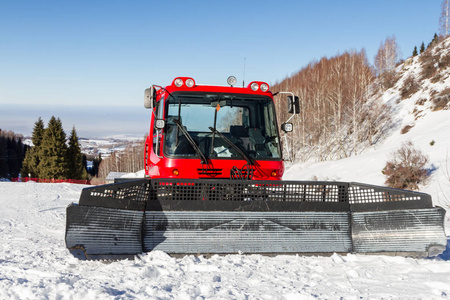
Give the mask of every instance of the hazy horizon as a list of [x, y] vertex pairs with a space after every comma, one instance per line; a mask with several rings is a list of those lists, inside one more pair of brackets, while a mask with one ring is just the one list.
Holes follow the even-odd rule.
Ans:
[[142, 137], [148, 133], [150, 121], [150, 111], [143, 107], [107, 106], [51, 105], [36, 105], [2, 104], [2, 108], [0, 111], [0, 129], [7, 131], [7, 129], [26, 136], [30, 136], [32, 132], [35, 122], [41, 117], [46, 127], [51, 115], [61, 119], [66, 134], [69, 135], [74, 125], [79, 138], [107, 138], [119, 136], [136, 137]]

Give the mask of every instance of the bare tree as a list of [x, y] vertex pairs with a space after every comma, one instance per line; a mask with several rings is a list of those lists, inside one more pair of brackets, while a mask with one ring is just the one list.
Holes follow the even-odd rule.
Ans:
[[400, 50], [396, 40], [395, 35], [391, 37], [387, 37], [385, 41], [381, 43], [374, 60], [375, 68], [377, 75], [381, 78], [380, 82], [385, 89], [389, 88], [393, 86], [395, 82], [395, 73], [394, 69], [400, 57]]
[[145, 165], [144, 159], [145, 143], [145, 139], [137, 143], [131, 144], [122, 152], [112, 152], [110, 156], [102, 160], [99, 167], [99, 172], [98, 177], [105, 179], [110, 172], [120, 172], [133, 173], [144, 169]]
[[391, 37], [387, 37], [385, 41], [381, 43], [379, 48], [375, 57], [375, 66], [377, 73], [379, 76], [384, 73], [392, 71], [395, 67], [398, 60], [400, 56], [400, 50], [396, 40], [395, 34]]
[[[285, 154], [287, 158], [304, 161], [313, 160], [327, 160], [347, 157], [356, 153], [356, 149], [368, 144], [365, 125], [361, 124], [365, 122], [367, 106], [365, 105], [369, 98], [369, 87], [374, 79], [373, 71], [369, 64], [364, 49], [360, 52], [352, 51], [330, 58], [323, 58], [319, 61], [313, 62], [295, 74], [272, 87], [274, 92], [279, 91], [291, 91], [298, 95], [301, 101], [301, 110], [299, 115], [292, 120], [295, 130], [287, 136], [283, 137]], [[275, 100], [277, 107], [277, 115], [280, 124], [289, 117], [286, 110], [285, 101], [278, 96]]]
[[390, 187], [402, 189], [417, 190], [419, 189], [419, 184], [425, 184], [429, 176], [429, 173], [426, 168], [428, 161], [428, 156], [421, 151], [414, 147], [411, 141], [405, 143], [397, 150], [391, 153], [390, 158], [386, 164], [382, 172], [386, 177], [386, 184]]
[[449, 13], [450, 13], [449, 8], [450, 10], [450, 0], [443, 0], [441, 4], [441, 15], [439, 21], [440, 33], [445, 37], [447, 37], [449, 33], [450, 19]]

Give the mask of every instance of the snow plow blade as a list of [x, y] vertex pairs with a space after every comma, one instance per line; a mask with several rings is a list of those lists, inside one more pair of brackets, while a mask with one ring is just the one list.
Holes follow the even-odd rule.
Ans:
[[213, 180], [143, 179], [83, 189], [79, 203], [67, 206], [66, 233], [66, 246], [73, 255], [81, 259], [117, 259], [126, 258], [154, 250], [160, 250], [170, 254], [214, 254], [249, 253], [270, 254], [293, 253], [314, 254], [353, 253], [390, 254], [408, 256], [436, 256], [445, 250], [447, 241], [444, 229], [445, 210], [439, 207], [433, 207], [430, 196], [426, 194], [356, 183], [330, 182]]

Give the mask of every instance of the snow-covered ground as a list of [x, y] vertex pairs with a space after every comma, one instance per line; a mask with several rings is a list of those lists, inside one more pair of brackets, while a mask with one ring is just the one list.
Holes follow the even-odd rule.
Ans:
[[384, 167], [392, 152], [400, 148], [403, 142], [412, 141], [415, 147], [428, 156], [429, 160], [428, 168], [430, 169], [431, 175], [427, 185], [421, 187], [420, 191], [431, 194], [435, 203], [445, 207], [450, 204], [450, 110], [445, 110], [430, 113], [425, 116], [406, 134], [394, 133], [384, 141], [369, 149], [360, 155], [336, 161], [314, 162], [296, 164], [289, 167], [285, 173], [283, 179], [288, 180], [310, 180], [314, 178], [320, 180], [326, 180], [360, 182], [378, 185], [384, 185], [385, 177], [381, 172]]
[[70, 184], [20, 183], [0, 182], [0, 299], [440, 299], [450, 297], [450, 257], [447, 252], [438, 259], [419, 259], [383, 256], [343, 255], [334, 254], [330, 257], [300, 256], [283, 255], [272, 257], [257, 255], [233, 255], [205, 257], [188, 256], [181, 258], [173, 258], [160, 251], [142, 255], [134, 259], [114, 262], [80, 261], [73, 257], [64, 246], [65, 209], [68, 204], [78, 199], [83, 186]]
[[[258, 255], [233, 255], [205, 257], [187, 256], [180, 258], [173, 258], [162, 252], [156, 251], [128, 260], [112, 262], [80, 261], [73, 257], [65, 247], [64, 241], [65, 225], [65, 208], [72, 202], [77, 202], [84, 186], [68, 184], [22, 183], [0, 182], [0, 300], [5, 299], [443, 299], [450, 298], [450, 247], [439, 257], [431, 259], [418, 259], [386, 256], [342, 255], [335, 254], [329, 257], [279, 255], [274, 257]], [[395, 105], [394, 128], [386, 139], [357, 156], [333, 162], [303, 163], [290, 166], [283, 178], [289, 180], [310, 180], [314, 178], [321, 180], [352, 181], [383, 185], [385, 179], [381, 172], [391, 152], [399, 148], [404, 141], [412, 141], [414, 145], [429, 156], [429, 168], [432, 175], [428, 184], [421, 187], [421, 191], [431, 194], [435, 204], [450, 209], [450, 110], [431, 112], [430, 103], [417, 104], [419, 99], [430, 99], [433, 90], [439, 91], [450, 84], [449, 75], [445, 82], [432, 83], [424, 80], [421, 90], [405, 100], [400, 100], [399, 93], [403, 79], [393, 88], [381, 96], [387, 105]], [[404, 75], [419, 76], [418, 57], [410, 65], [400, 67]], [[407, 125], [414, 125], [408, 133], [400, 135], [400, 129]], [[450, 218], [446, 216], [446, 233], [450, 234]], [[143, 174], [130, 174], [129, 177], [138, 177]]]

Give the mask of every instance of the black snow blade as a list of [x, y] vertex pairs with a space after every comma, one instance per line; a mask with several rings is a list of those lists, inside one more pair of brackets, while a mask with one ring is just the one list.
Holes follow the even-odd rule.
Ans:
[[83, 189], [78, 205], [70, 205], [67, 209], [66, 244], [74, 256], [82, 259], [123, 258], [154, 250], [161, 250], [171, 254], [204, 254], [253, 253], [271, 254], [286, 253], [380, 253], [419, 256], [434, 256], [444, 252], [447, 242], [444, 230], [445, 209], [433, 207], [431, 197], [426, 194], [355, 183], [333, 182], [266, 181], [206, 180], [143, 179]]

